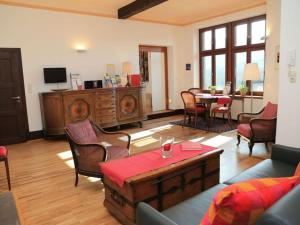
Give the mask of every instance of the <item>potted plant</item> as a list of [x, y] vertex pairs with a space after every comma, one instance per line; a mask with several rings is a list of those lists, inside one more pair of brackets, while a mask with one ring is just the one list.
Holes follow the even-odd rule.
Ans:
[[245, 85], [241, 85], [239, 89], [241, 95], [244, 96], [246, 95], [248, 91], [248, 87]]
[[209, 88], [211, 94], [214, 95], [216, 92], [216, 86], [211, 85], [207, 88]]

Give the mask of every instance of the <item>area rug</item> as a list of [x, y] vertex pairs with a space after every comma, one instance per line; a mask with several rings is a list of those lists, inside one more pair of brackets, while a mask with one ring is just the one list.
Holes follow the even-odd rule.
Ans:
[[194, 126], [194, 122], [192, 121], [189, 123], [187, 120], [185, 125], [182, 124], [184, 124], [184, 120], [174, 121], [170, 122], [170, 124], [183, 126], [197, 129], [202, 130], [218, 133], [221, 133], [233, 130], [237, 128], [237, 123], [236, 121], [232, 121], [231, 126], [229, 125], [227, 120], [219, 119], [217, 118], [211, 121], [211, 123], [209, 129], [208, 129], [206, 121], [205, 121], [201, 118], [199, 118], [197, 122], [197, 124], [195, 128]]

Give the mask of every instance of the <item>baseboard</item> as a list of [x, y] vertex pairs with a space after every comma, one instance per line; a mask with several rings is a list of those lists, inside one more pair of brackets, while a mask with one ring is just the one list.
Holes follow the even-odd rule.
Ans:
[[43, 130], [37, 130], [39, 131], [35, 131], [29, 132], [29, 133], [27, 137], [27, 140], [31, 140], [40, 139], [44, 137], [43, 132]]
[[149, 120], [161, 118], [175, 115], [179, 115], [184, 113], [184, 110], [182, 109], [176, 109], [171, 111], [159, 113], [153, 114], [151, 114], [147, 116], [147, 120]]

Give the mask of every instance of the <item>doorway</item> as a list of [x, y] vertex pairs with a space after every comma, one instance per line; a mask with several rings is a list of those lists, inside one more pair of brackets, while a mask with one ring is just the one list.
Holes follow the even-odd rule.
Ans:
[[140, 65], [140, 69], [143, 83], [145, 81], [146, 103], [146, 113], [150, 114], [164, 111], [169, 109], [168, 84], [168, 62], [167, 47], [157, 46], [151, 46], [139, 45]]
[[0, 48], [0, 125], [0, 145], [12, 144], [21, 142], [26, 140], [29, 133], [27, 114], [25, 96], [24, 86], [22, 65], [21, 56], [21, 50], [18, 48]]

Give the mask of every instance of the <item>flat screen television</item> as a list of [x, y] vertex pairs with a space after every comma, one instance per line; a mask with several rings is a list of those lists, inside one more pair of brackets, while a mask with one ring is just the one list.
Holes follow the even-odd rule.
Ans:
[[65, 83], [67, 81], [66, 72], [66, 68], [44, 68], [44, 82], [47, 83]]

